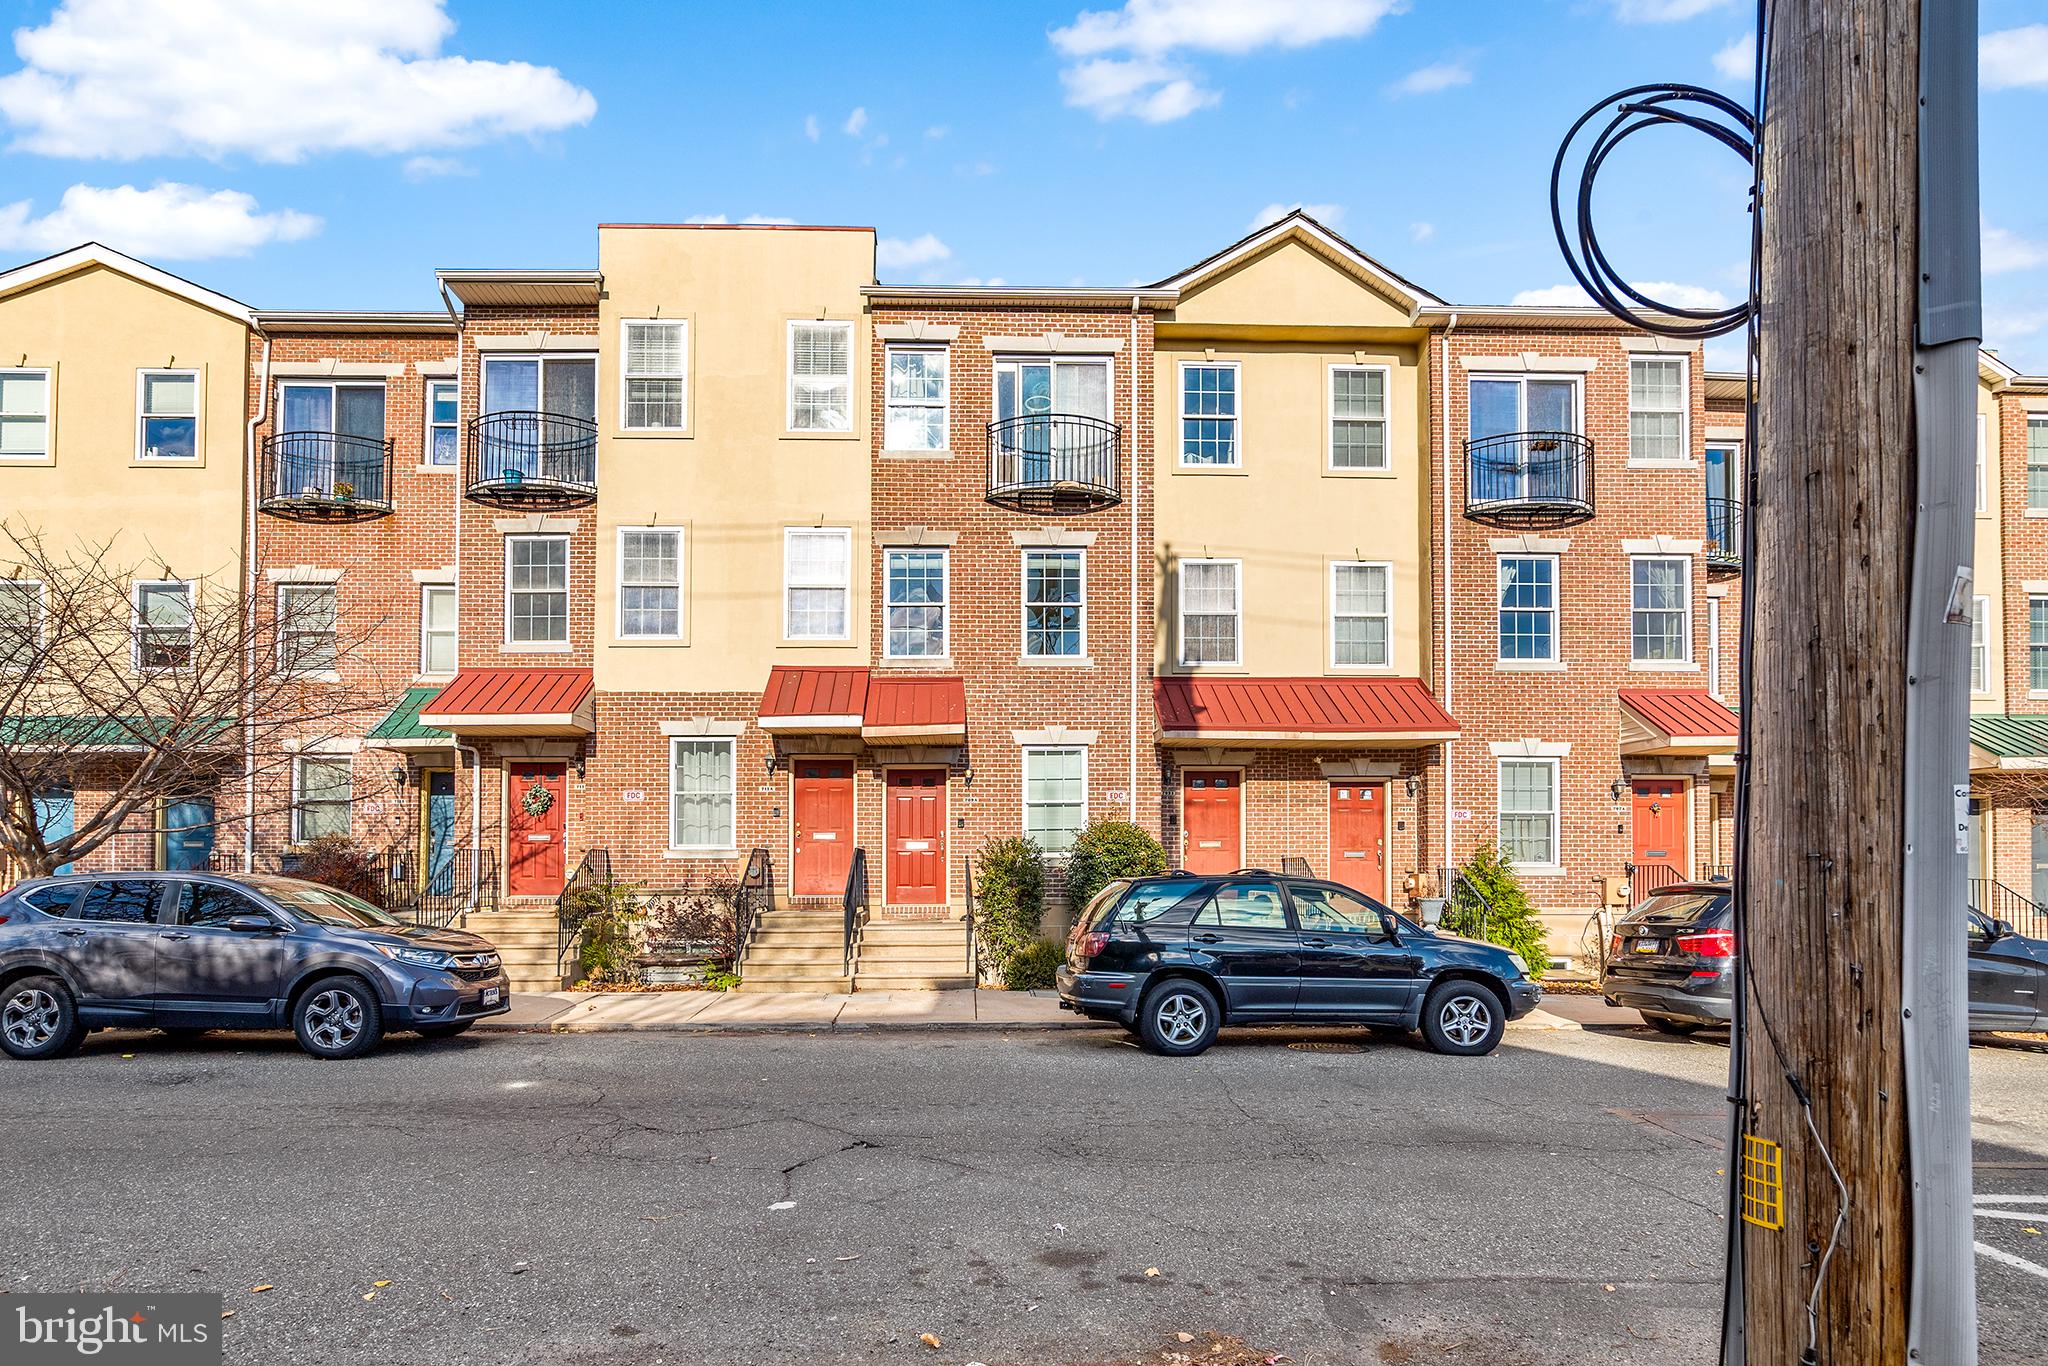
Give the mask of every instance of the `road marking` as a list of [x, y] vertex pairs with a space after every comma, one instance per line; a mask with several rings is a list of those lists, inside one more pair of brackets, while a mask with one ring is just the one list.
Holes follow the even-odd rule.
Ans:
[[2026, 1259], [1979, 1242], [1974, 1244], [1977, 1253], [2001, 1263], [2032, 1274], [2048, 1281], [2048, 1267], [2044, 1267]]
[[2034, 1222], [2043, 1220], [2044, 1216], [2038, 1212], [1992, 1210], [1980, 1208], [1975, 1211], [1975, 1217], [2012, 1220], [2026, 1222]]
[[1984, 1194], [1980, 1193], [1973, 1197], [1975, 1204], [2026, 1205], [2048, 1205], [2048, 1196], [2044, 1196]]

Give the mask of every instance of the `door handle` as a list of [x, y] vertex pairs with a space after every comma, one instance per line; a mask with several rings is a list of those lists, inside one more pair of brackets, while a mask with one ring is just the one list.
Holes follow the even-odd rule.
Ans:
[[1302, 943], [1306, 946], [1313, 947], [1325, 947], [1329, 946], [1330, 941], [1322, 938], [1303, 939]]
[[81, 938], [85, 936], [87, 931], [80, 928], [63, 928], [57, 932], [64, 937], [77, 938]]
[[180, 931], [172, 931], [164, 934], [162, 938], [176, 941], [189, 940], [192, 936], [188, 933]]
[[1220, 936], [1212, 934], [1203, 934], [1196, 936], [1197, 942], [1208, 943], [1215, 943], [1220, 942]]

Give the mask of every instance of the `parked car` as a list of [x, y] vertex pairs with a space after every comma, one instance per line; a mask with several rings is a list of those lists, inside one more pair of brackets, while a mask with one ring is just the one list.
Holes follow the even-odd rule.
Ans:
[[[1602, 994], [1609, 1004], [1637, 1009], [1650, 1024], [1665, 1032], [1682, 1034], [1730, 1022], [1736, 940], [1732, 922], [1731, 889], [1724, 881], [1668, 885], [1646, 899], [1615, 928], [1609, 946]], [[2048, 1032], [2048, 941], [2019, 935], [2011, 924], [1967, 908], [1969, 1027], [1972, 1031]]]
[[327, 1059], [354, 1058], [374, 1048], [387, 1030], [410, 1030], [433, 1038], [460, 1034], [480, 1018], [509, 1010], [509, 986], [495, 947], [474, 933], [412, 926], [336, 888], [282, 877], [231, 877], [197, 873], [123, 873], [34, 879], [0, 895], [0, 1049], [19, 1059], [65, 1056], [96, 1027], [157, 1027], [175, 1034], [218, 1028], [291, 1028], [308, 1054]]
[[1223, 1025], [1267, 1023], [1362, 1024], [1390, 1034], [1417, 1028], [1440, 1053], [1487, 1054], [1499, 1044], [1506, 1023], [1537, 1007], [1542, 993], [1517, 955], [1503, 948], [1425, 929], [1375, 900], [1339, 883], [1246, 869], [1222, 877], [1176, 873], [1110, 882], [1078, 916], [1056, 979], [1063, 1008], [1128, 1027], [1154, 1053], [1187, 1056], [1206, 1051]]

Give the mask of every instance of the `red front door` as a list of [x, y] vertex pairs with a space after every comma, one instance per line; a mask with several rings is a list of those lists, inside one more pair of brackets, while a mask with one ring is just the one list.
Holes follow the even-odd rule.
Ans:
[[947, 772], [944, 768], [890, 769], [887, 774], [886, 845], [886, 899], [889, 904], [915, 906], [944, 905], [946, 901], [945, 839]]
[[562, 891], [565, 879], [565, 851], [564, 828], [566, 789], [566, 767], [563, 763], [517, 762], [508, 765], [506, 881], [509, 896], [556, 896]]
[[1234, 770], [1190, 770], [1183, 770], [1182, 817], [1185, 849], [1182, 865], [1188, 872], [1203, 874], [1228, 873], [1241, 866], [1242, 775]]
[[1330, 789], [1330, 878], [1381, 900], [1387, 897], [1387, 869], [1385, 845], [1385, 785], [1380, 783], [1333, 782]]
[[1632, 784], [1633, 858], [1635, 869], [1630, 892], [1637, 899], [1661, 886], [1689, 877], [1687, 852], [1688, 836], [1687, 804], [1684, 779], [1638, 779]]
[[853, 851], [853, 761], [844, 759], [815, 759], [798, 757], [793, 762], [794, 843], [791, 884], [793, 896], [837, 896], [843, 893]]

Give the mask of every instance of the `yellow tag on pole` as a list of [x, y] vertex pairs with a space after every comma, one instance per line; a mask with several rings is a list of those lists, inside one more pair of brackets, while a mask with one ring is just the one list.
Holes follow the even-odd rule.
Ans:
[[1743, 1138], [1741, 1177], [1741, 1217], [1746, 1222], [1768, 1230], [1782, 1230], [1784, 1223], [1784, 1205], [1782, 1159], [1780, 1145], [1746, 1133]]

